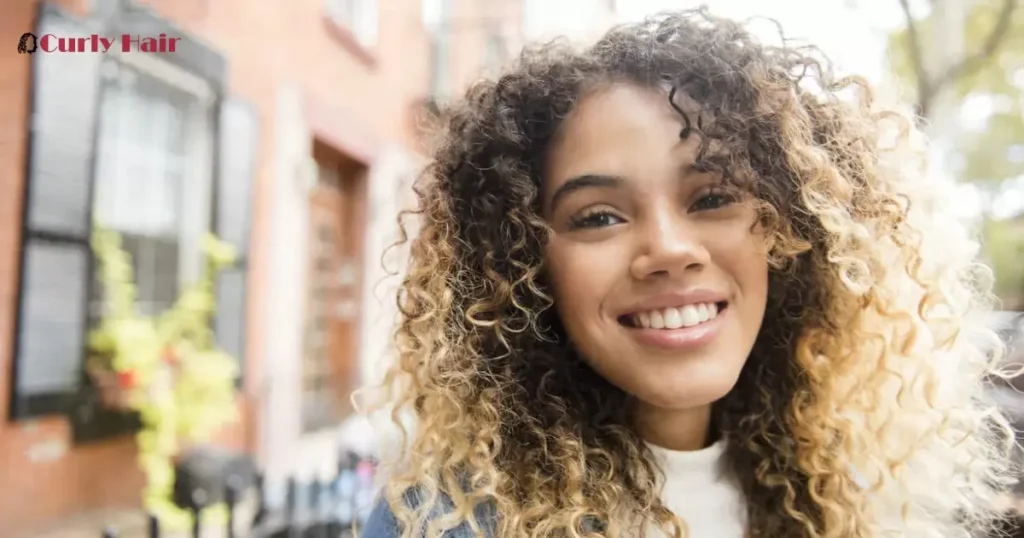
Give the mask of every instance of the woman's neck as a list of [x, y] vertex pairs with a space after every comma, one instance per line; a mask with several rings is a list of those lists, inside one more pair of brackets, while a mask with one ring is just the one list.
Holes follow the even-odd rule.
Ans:
[[637, 416], [637, 426], [641, 437], [649, 443], [666, 449], [681, 451], [699, 450], [712, 443], [715, 439], [710, 439], [709, 432], [711, 409], [710, 405], [694, 408], [677, 410], [658, 408], [641, 403]]

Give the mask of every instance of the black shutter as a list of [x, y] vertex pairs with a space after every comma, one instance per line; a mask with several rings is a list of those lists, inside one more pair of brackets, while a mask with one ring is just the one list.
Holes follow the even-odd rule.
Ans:
[[[87, 324], [87, 296], [91, 259], [89, 243], [94, 152], [102, 55], [89, 53], [37, 53], [33, 55], [32, 108], [29, 123], [30, 136], [27, 163], [17, 324], [15, 336], [11, 399], [11, 416], [16, 419], [65, 412], [72, 396], [79, 387]], [[45, 3], [40, 5], [35, 35], [86, 36], [99, 32], [101, 28], [66, 14]]]
[[238, 256], [237, 264], [219, 275], [217, 289], [218, 306], [214, 322], [217, 346], [238, 359], [244, 375], [247, 316], [247, 295], [253, 186], [255, 180], [259, 134], [259, 119], [255, 107], [247, 101], [229, 97], [222, 100], [218, 125], [218, 161], [216, 173], [214, 217], [214, 233], [222, 240], [230, 244], [236, 249]]

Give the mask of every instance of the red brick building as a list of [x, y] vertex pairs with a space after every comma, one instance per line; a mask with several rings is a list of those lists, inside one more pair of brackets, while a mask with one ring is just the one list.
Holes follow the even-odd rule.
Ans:
[[[243, 419], [222, 436], [223, 443], [255, 453], [265, 465], [282, 469], [307, 456], [308, 439], [329, 429], [348, 412], [346, 394], [367, 378], [367, 367], [379, 359], [380, 328], [366, 318], [383, 313], [368, 289], [394, 209], [395, 193], [416, 166], [417, 119], [431, 98], [449, 93], [515, 48], [519, 3], [476, 0], [294, 0], [286, 3], [236, 0], [58, 0], [5, 1], [0, 26], [0, 129], [0, 415], [0, 528], [4, 537], [32, 536], [80, 513], [137, 504], [141, 485], [130, 421], [102, 407], [82, 370], [85, 334], [100, 312], [87, 240], [92, 221], [120, 230], [136, 262], [141, 308], [158, 312], [198, 270], [198, 237], [210, 229], [240, 249], [242, 263], [218, 283], [217, 342], [241, 360], [239, 403]], [[119, 37], [160, 38], [175, 39], [176, 51], [161, 54], [119, 49], [66, 52], [69, 37]], [[25, 33], [54, 36], [37, 41], [35, 54], [20, 54], [16, 46]]]

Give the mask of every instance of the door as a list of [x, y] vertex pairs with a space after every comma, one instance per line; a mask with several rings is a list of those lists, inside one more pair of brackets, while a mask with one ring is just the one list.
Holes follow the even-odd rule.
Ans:
[[314, 158], [317, 162], [318, 180], [310, 198], [309, 286], [305, 358], [303, 366], [303, 430], [310, 431], [335, 425], [351, 412], [350, 394], [355, 388], [358, 377], [357, 360], [361, 291], [362, 247], [365, 207], [364, 197], [366, 169], [318, 144], [314, 148]]

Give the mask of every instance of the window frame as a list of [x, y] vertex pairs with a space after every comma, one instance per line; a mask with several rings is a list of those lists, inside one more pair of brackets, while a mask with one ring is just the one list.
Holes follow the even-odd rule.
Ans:
[[[98, 115], [95, 140], [93, 146], [93, 178], [91, 186], [90, 214], [95, 214], [96, 192], [100, 180], [95, 176], [98, 172], [97, 160], [100, 153], [100, 139], [103, 127], [102, 109], [105, 89], [108, 84], [114, 83], [121, 69], [127, 68], [160, 84], [186, 94], [195, 99], [193, 109], [189, 111], [188, 128], [199, 135], [187, 141], [189, 155], [198, 155], [197, 163], [191, 164], [187, 174], [182, 177], [187, 181], [197, 180], [202, 186], [201, 199], [204, 205], [199, 211], [206, 217], [197, 229], [187, 231], [184, 222], [176, 223], [176, 236], [179, 246], [176, 296], [192, 281], [200, 275], [201, 268], [198, 263], [191, 271], [184, 270], [187, 258], [199, 261], [202, 257], [202, 236], [214, 230], [214, 218], [215, 192], [217, 188], [216, 158], [217, 128], [217, 97], [211, 84], [179, 66], [162, 60], [157, 57], [123, 53], [119, 51], [101, 65], [101, 90], [98, 97]], [[88, 292], [90, 300], [96, 296], [95, 275], [90, 279]], [[193, 245], [183, 241], [187, 235], [194, 235]], [[91, 303], [86, 314], [92, 314]], [[190, 247], [187, 254], [183, 252], [185, 247]], [[178, 189], [184, 189], [185, 185], [179, 185]], [[85, 329], [92, 330], [91, 324]]]
[[[89, 384], [83, 380], [90, 312], [88, 289], [95, 284], [95, 263], [90, 243], [95, 196], [98, 136], [101, 125], [99, 116], [105, 81], [100, 64], [79, 73], [76, 84], [96, 84], [88, 89], [96, 93], [77, 103], [84, 109], [80, 113], [90, 134], [74, 157], [85, 163], [84, 188], [73, 204], [85, 204], [85, 222], [74, 224], [68, 231], [53, 231], [66, 225], [34, 221], [34, 190], [47, 188], [42, 175], [36, 170], [42, 160], [35, 147], [40, 141], [49, 152], [61, 142], [46, 131], [38, 131], [40, 111], [47, 115], [57, 114], [57, 121], [67, 121], [67, 111], [57, 111], [51, 97], [41, 101], [40, 79], [49, 83], [53, 73], [40, 70], [41, 57], [33, 57], [27, 84], [26, 132], [31, 133], [26, 144], [22, 189], [18, 194], [23, 207], [19, 227], [19, 255], [10, 361], [8, 368], [8, 422], [60, 417], [70, 418], [75, 442], [94, 440], [130, 432], [138, 417], [119, 417], [128, 420], [82, 419], [80, 399]], [[242, 106], [248, 112], [241, 125], [258, 133], [259, 115], [251, 103], [235, 98], [228, 93], [227, 62], [223, 55], [159, 16], [150, 8], [125, 0], [115, 9], [93, 11], [91, 18], [75, 15], [48, 1], [38, 3], [34, 25], [37, 32], [48, 24], [57, 24], [64, 31], [91, 33], [169, 34], [182, 36], [177, 54], [150, 58], [139, 55], [121, 55], [115, 60], [135, 65], [141, 62], [148, 75], [153, 69], [165, 76], [156, 76], [163, 84], [183, 84], [194, 90], [197, 80], [207, 89], [204, 98], [210, 99], [206, 128], [209, 171], [205, 178], [209, 191], [208, 209], [202, 229], [217, 232], [220, 225], [217, 217], [224, 174], [232, 174], [221, 162], [221, 154], [230, 135], [224, 132], [224, 111], [227, 105]], [[46, 358], [22, 356], [25, 344], [22, 335], [26, 321], [25, 309], [28, 293], [26, 272], [27, 249], [32, 242], [51, 242], [80, 250], [86, 259], [84, 273], [74, 276], [82, 279], [85, 292], [81, 298], [82, 339], [77, 362], [82, 365], [79, 382], [63, 391], [29, 394], [23, 391], [19, 373], [25, 361]], [[243, 227], [244, 256], [232, 270], [240, 273], [247, 284], [250, 271], [247, 258], [250, 238], [253, 189], [256, 178], [256, 153], [242, 153], [249, 158], [246, 181], [247, 196]], [[248, 292], [243, 288], [241, 320], [243, 340], [248, 333], [247, 308]], [[245, 349], [244, 342], [238, 360], [244, 373]], [[80, 427], [88, 430], [83, 438], [79, 434]]]
[[[202, 229], [206, 232], [214, 230], [213, 210], [216, 187], [216, 96], [211, 85], [177, 65], [158, 59], [135, 54], [125, 54], [111, 50], [108, 59], [101, 60], [98, 87], [93, 105], [97, 115], [93, 121], [89, 155], [88, 215], [92, 215], [95, 210], [97, 184], [99, 141], [103, 126], [99, 115], [107, 86], [111, 83], [107, 72], [110, 64], [124, 64], [160, 82], [189, 93], [205, 104], [207, 116], [204, 120], [204, 140], [192, 142], [204, 146], [208, 157], [203, 164], [207, 168], [202, 177], [208, 208]], [[83, 388], [81, 382], [75, 391], [25, 393], [21, 389], [19, 376], [21, 353], [25, 345], [22, 333], [25, 322], [23, 308], [28, 302], [27, 290], [29, 257], [23, 253], [19, 266], [19, 276], [16, 297], [17, 301], [10, 383], [11, 417], [15, 419], [28, 419], [62, 414], [66, 412], [75, 393]], [[30, 243], [53, 244], [83, 249], [86, 260], [86, 281], [83, 289], [85, 302], [82, 312], [84, 316], [82, 350], [77, 362], [84, 366], [88, 334], [95, 326], [91, 301], [95, 293], [96, 265], [90, 242], [93, 220], [88, 221], [86, 233], [83, 238], [69, 232], [61, 232], [38, 229], [30, 220], [32, 159], [26, 159], [24, 171], [25, 177], [22, 196], [24, 210], [21, 221], [21, 250], [26, 253]], [[33, 75], [29, 107], [34, 107], [37, 94]], [[27, 120], [29, 124], [26, 130], [31, 132], [33, 119], [30, 114]], [[182, 276], [179, 266], [179, 291]]]

